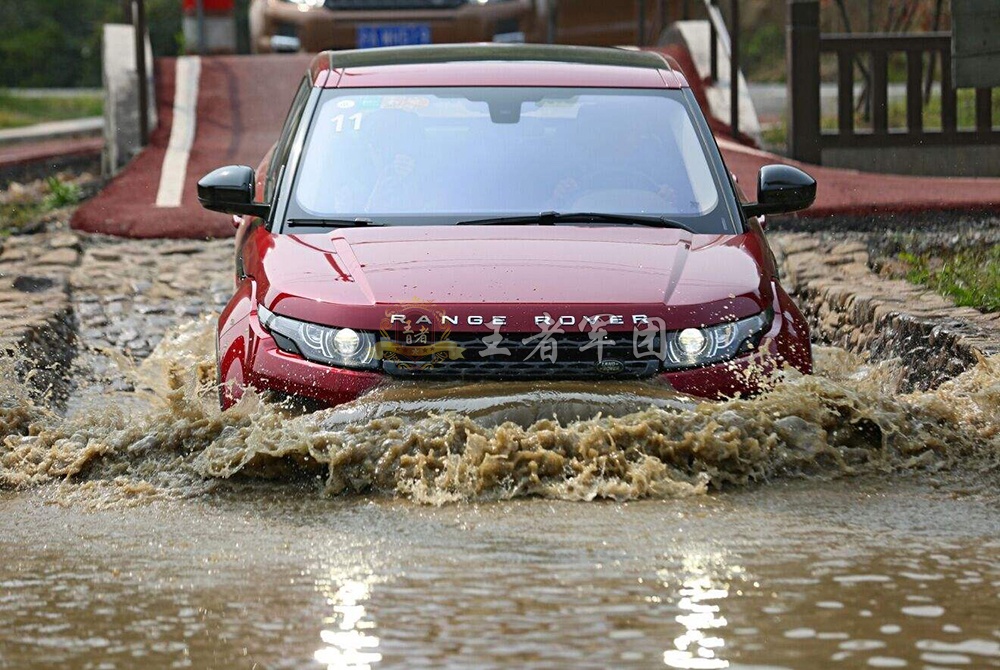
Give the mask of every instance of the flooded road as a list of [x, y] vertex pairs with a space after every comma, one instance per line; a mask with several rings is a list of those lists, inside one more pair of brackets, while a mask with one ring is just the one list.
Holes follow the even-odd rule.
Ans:
[[255, 487], [205, 499], [155, 503], [132, 509], [90, 511], [60, 505], [56, 489], [0, 497], [4, 559], [0, 567], [0, 667], [198, 667], [202, 668], [533, 667], [811, 668], [820, 667], [999, 667], [1000, 659], [1000, 556], [995, 495], [958, 498], [904, 477], [901, 482], [863, 480], [785, 484], [720, 496], [625, 503], [575, 503], [535, 500], [431, 508], [388, 499], [321, 499], [310, 492]]
[[229, 413], [218, 413], [212, 379], [211, 319], [202, 317], [171, 331], [141, 365], [113, 353], [89, 351], [92, 380], [76, 387], [63, 414], [35, 408], [7, 374], [0, 414], [0, 667], [160, 668], [665, 667], [673, 668], [1000, 667], [1000, 373], [988, 362], [932, 393], [899, 395], [892, 366], [869, 368], [838, 349], [818, 349], [818, 376], [791, 376], [762, 398], [703, 404], [650, 387], [393, 387], [348, 407], [304, 415], [250, 398]]

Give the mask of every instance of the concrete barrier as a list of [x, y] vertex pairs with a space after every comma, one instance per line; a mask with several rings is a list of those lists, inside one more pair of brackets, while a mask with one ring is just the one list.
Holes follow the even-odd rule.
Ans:
[[[134, 27], [126, 24], [105, 24], [103, 35], [103, 75], [105, 95], [104, 129], [105, 145], [102, 168], [105, 177], [113, 176], [141, 151], [139, 120], [138, 87]], [[145, 80], [149, 93], [149, 128], [151, 132], [157, 125], [157, 120], [153, 79], [153, 60], [151, 47], [147, 36], [145, 44], [147, 69]]]

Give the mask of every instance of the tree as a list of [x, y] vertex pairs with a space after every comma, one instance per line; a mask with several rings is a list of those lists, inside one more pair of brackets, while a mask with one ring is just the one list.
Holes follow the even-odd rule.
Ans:
[[[0, 4], [0, 25], [5, 26], [0, 36], [0, 87], [96, 87], [101, 85], [101, 36], [103, 23], [122, 21], [122, 3], [106, 0], [28, 0], [24, 3], [4, 0]], [[177, 55], [179, 48], [181, 0], [146, 0], [151, 40], [155, 55]]]

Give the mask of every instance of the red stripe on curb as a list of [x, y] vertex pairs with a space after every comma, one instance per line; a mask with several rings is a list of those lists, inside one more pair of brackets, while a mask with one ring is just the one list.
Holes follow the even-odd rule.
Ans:
[[81, 231], [136, 238], [196, 238], [227, 237], [233, 234], [230, 216], [205, 211], [197, 204], [196, 185], [199, 178], [212, 169], [231, 163], [257, 165], [277, 136], [295, 90], [309, 63], [307, 55], [203, 58], [199, 91], [195, 141], [190, 155], [181, 208], [156, 208], [155, 203], [164, 155], [170, 139], [175, 89], [176, 59], [157, 59], [156, 64], [157, 100], [160, 125], [151, 137], [149, 146], [96, 196], [78, 209], [71, 222], [73, 228]]

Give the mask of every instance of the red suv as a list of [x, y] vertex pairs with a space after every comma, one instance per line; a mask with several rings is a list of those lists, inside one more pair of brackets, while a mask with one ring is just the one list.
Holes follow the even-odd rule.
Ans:
[[704, 118], [678, 67], [659, 53], [582, 47], [465, 44], [320, 53], [303, 79], [280, 137], [258, 168], [231, 166], [210, 173], [198, 185], [204, 207], [237, 215], [236, 293], [219, 320], [218, 347], [223, 406], [232, 405], [248, 386], [332, 405], [349, 401], [389, 380], [656, 380], [683, 393], [712, 398], [759, 391], [772, 371], [788, 366], [810, 373], [811, 353], [807, 323], [782, 288], [758, 216], [807, 208], [815, 197], [815, 181], [791, 166], [767, 166], [760, 171], [757, 203], [742, 202]]

